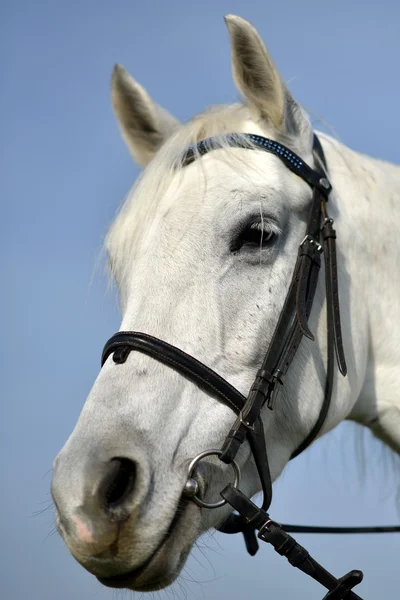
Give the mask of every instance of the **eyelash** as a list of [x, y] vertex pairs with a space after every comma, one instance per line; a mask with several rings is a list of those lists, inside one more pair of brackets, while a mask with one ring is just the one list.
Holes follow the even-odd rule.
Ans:
[[278, 237], [281, 232], [278, 226], [273, 222], [265, 220], [255, 220], [246, 224], [239, 233], [232, 241], [230, 248], [231, 252], [238, 252], [244, 246], [255, 249], [259, 249], [271, 246]]

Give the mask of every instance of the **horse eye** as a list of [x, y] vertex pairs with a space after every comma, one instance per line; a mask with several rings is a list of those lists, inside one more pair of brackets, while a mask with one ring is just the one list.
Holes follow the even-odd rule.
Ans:
[[251, 249], [258, 249], [271, 246], [275, 241], [277, 237], [277, 232], [267, 223], [255, 222], [248, 225], [243, 229], [240, 232], [232, 241], [230, 248], [231, 252], [236, 252], [245, 247]]

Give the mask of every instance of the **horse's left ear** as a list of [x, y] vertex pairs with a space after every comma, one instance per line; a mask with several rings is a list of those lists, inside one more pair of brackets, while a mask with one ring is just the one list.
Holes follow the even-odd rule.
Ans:
[[136, 81], [130, 75], [121, 65], [116, 65], [112, 74], [111, 87], [111, 96], [113, 106], [122, 135], [134, 159], [143, 166], [149, 162], [160, 147], [179, 125], [178, 121], [164, 109], [157, 105], [150, 97], [146, 90]]
[[229, 15], [224, 18], [231, 38], [232, 56], [232, 72], [237, 87], [244, 98], [255, 121], [264, 120], [279, 132], [294, 136], [311, 135], [311, 126], [307, 116], [299, 104], [294, 100], [283, 81], [272, 59], [256, 29], [247, 21], [235, 15]]

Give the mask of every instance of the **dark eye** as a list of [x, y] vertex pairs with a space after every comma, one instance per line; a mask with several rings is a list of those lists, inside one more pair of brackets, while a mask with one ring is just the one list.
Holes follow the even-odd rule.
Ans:
[[231, 252], [237, 252], [243, 247], [247, 247], [250, 249], [258, 249], [271, 246], [276, 240], [280, 232], [278, 226], [267, 221], [264, 222], [260, 221], [255, 221], [246, 225], [232, 241], [230, 248]]

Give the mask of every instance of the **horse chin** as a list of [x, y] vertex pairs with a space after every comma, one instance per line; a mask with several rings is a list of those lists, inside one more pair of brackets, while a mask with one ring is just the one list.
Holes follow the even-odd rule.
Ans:
[[156, 548], [144, 562], [127, 572], [109, 577], [96, 576], [99, 582], [108, 587], [119, 589], [123, 588], [143, 592], [160, 590], [170, 585], [178, 577], [194, 543], [200, 532], [200, 510], [193, 505], [186, 504], [185, 508], [179, 507], [177, 512], [166, 534]]
[[185, 548], [176, 548], [169, 543], [160, 548], [156, 553], [144, 570], [140, 570], [139, 574], [134, 570], [125, 574], [108, 578], [104, 578], [98, 577], [99, 582], [108, 587], [119, 589], [123, 588], [135, 591], [145, 592], [160, 590], [170, 585], [178, 577], [181, 570], [191, 549], [192, 543]]

